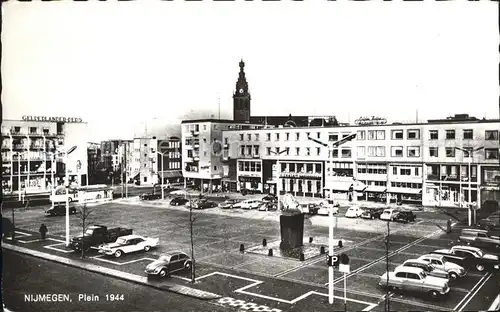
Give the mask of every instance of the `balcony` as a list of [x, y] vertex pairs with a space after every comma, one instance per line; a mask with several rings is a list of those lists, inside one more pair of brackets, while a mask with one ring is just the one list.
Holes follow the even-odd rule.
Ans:
[[260, 154], [253, 154], [253, 156], [251, 157], [256, 158], [260, 158]]
[[191, 134], [194, 136], [198, 136], [199, 134], [199, 130], [191, 130]]

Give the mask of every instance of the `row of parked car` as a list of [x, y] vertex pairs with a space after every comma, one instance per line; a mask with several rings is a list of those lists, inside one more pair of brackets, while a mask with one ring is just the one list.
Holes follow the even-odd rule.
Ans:
[[398, 209], [390, 208], [386, 209], [382, 208], [366, 208], [354, 206], [347, 209], [344, 217], [351, 218], [376, 219], [390, 221], [401, 222], [405, 223], [414, 222], [416, 219], [416, 215], [411, 211], [406, 211]]
[[428, 294], [432, 299], [436, 299], [449, 293], [450, 289], [449, 284], [458, 280], [466, 276], [468, 270], [474, 269], [480, 272], [487, 271], [499, 271], [499, 259], [497, 255], [487, 253], [482, 249], [475, 247], [462, 245], [458, 245], [447, 249], [439, 249], [415, 259], [406, 260], [403, 264], [397, 267], [391, 272], [387, 272], [380, 276], [378, 285], [384, 288], [389, 288], [395, 291], [422, 293]]

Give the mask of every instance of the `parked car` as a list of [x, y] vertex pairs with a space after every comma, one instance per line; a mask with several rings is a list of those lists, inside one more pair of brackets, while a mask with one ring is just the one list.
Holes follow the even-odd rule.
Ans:
[[327, 206], [340, 207], [340, 203], [330, 199], [324, 199], [320, 201], [319, 201], [318, 205], [326, 207]]
[[242, 202], [241, 203], [241, 208], [244, 209], [258, 209], [262, 202], [258, 200], [246, 200]]
[[333, 214], [338, 214], [339, 212], [339, 208], [337, 207], [331, 207], [330, 205], [330, 209], [328, 206], [319, 206], [321, 207], [317, 210], [317, 214], [319, 215], [328, 216], [329, 214], [329, 212], [331, 209]]
[[[66, 206], [64, 205], [53, 205], [55, 206], [50, 208], [46, 210], [45, 211], [45, 215], [48, 216], [53, 216], [66, 215]], [[76, 214], [77, 212], [76, 208], [74, 206], [70, 206], [72, 207], [69, 207], [69, 214]]]
[[140, 199], [143, 200], [154, 200], [161, 199], [161, 194], [149, 193], [144, 193], [140, 195]]
[[489, 230], [500, 229], [500, 212], [495, 212], [486, 218], [479, 220], [478, 224], [479, 224], [480, 227], [486, 230]]
[[269, 194], [267, 195], [262, 198], [262, 201], [269, 202], [277, 202], [277, 198], [276, 196], [272, 194]]
[[363, 212], [360, 207], [349, 207], [345, 214], [345, 217], [350, 218], [356, 218], [360, 217]]
[[481, 272], [486, 269], [490, 271], [495, 271], [500, 268], [499, 261], [499, 256], [485, 253], [480, 249], [475, 247], [467, 246], [454, 246], [449, 249], [442, 249], [431, 252], [432, 254], [436, 254], [443, 255], [446, 260], [453, 262], [466, 268], [476, 268], [476, 270]]
[[391, 208], [387, 209], [386, 208], [380, 216], [380, 219], [383, 220], [393, 221], [395, 217], [398, 212], [398, 210]]
[[239, 201], [235, 203], [232, 205], [232, 208], [242, 208], [242, 203], [245, 201]]
[[201, 209], [212, 208], [217, 207], [217, 203], [207, 200], [205, 200], [198, 203], [198, 207], [196, 208]]
[[230, 209], [234, 207], [232, 206], [238, 202], [239, 201], [232, 199], [228, 199], [223, 202], [219, 203], [219, 205], [218, 206], [223, 209]]
[[165, 253], [161, 254], [158, 259], [154, 261], [147, 265], [145, 269], [145, 273], [149, 276], [157, 276], [163, 278], [175, 272], [185, 270], [191, 270], [192, 264], [192, 260], [187, 254], [183, 252], [177, 251], [178, 252]]
[[184, 205], [189, 202], [189, 200], [183, 197], [175, 197], [170, 201], [170, 205], [175, 206]]
[[444, 270], [431, 266], [430, 264], [423, 260], [419, 259], [409, 259], [404, 262], [401, 266], [406, 267], [414, 267], [423, 269], [429, 276], [432, 276], [445, 279], [445, 280], [449, 281], [450, 277], [448, 273]]
[[416, 215], [411, 211], [400, 211], [394, 216], [393, 221], [407, 223], [411, 222], [415, 222], [416, 218]]
[[70, 246], [73, 250], [78, 251], [82, 249], [87, 250], [91, 247], [98, 246], [102, 244], [116, 241], [118, 237], [124, 236], [131, 235], [133, 231], [132, 229], [118, 227], [114, 228], [107, 228], [106, 226], [98, 225], [92, 225], [88, 227], [83, 236], [80, 234], [76, 236], [71, 239]]
[[144, 250], [142, 251], [148, 252], [150, 249], [158, 246], [159, 238], [150, 238], [137, 235], [128, 235], [120, 237], [113, 243], [106, 244], [99, 246], [99, 252], [109, 256], [113, 256], [117, 258], [121, 257], [123, 254], [135, 252]]
[[384, 209], [380, 208], [362, 208], [363, 211], [361, 215], [361, 218], [366, 219], [379, 219]]
[[420, 268], [400, 266], [396, 268], [394, 272], [387, 272], [380, 276], [379, 285], [382, 287], [389, 287], [394, 290], [398, 290], [406, 292], [410, 292], [427, 293], [431, 298], [436, 299], [441, 296], [447, 295], [450, 290], [447, 280], [428, 275], [424, 270]]
[[480, 229], [462, 229], [460, 237], [458, 238], [458, 242], [463, 243], [476, 247], [481, 248], [488, 251], [497, 252], [500, 250], [500, 237], [491, 235], [489, 231]]
[[448, 273], [450, 280], [455, 280], [459, 278], [465, 277], [467, 275], [467, 271], [461, 266], [455, 263], [446, 260], [444, 256], [436, 254], [428, 254], [420, 257], [418, 259], [423, 261], [438, 269], [444, 270]]
[[277, 209], [277, 204], [272, 202], [263, 202], [258, 208], [259, 211], [276, 211]]

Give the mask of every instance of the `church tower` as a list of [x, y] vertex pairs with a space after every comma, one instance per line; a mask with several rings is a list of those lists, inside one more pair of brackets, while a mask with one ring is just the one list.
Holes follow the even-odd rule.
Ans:
[[248, 84], [246, 80], [244, 69], [245, 64], [242, 59], [239, 64], [240, 70], [238, 79], [236, 85], [236, 89], [233, 95], [233, 120], [237, 121], [248, 122], [250, 121], [250, 102], [251, 98], [248, 87]]

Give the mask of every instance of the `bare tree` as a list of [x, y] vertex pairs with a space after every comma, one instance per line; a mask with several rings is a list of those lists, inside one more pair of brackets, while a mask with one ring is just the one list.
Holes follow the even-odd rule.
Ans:
[[79, 205], [79, 210], [77, 214], [77, 216], [80, 221], [80, 223], [82, 231], [82, 239], [81, 254], [81, 258], [84, 259], [85, 255], [85, 249], [84, 242], [85, 244], [84, 238], [85, 232], [88, 227], [90, 223], [89, 218], [94, 211], [94, 208], [89, 208], [86, 203], [82, 203], [84, 204]]
[[[191, 283], [195, 283], [195, 266], [196, 268], [194, 253], [194, 224], [197, 218], [197, 217], [193, 215], [193, 206], [194, 204], [190, 196], [189, 198], [189, 204], [190, 210], [189, 216], [190, 230], [191, 250], [191, 258], [192, 262], [191, 273]], [[187, 198], [187, 194], [186, 192], [186, 196]]]

